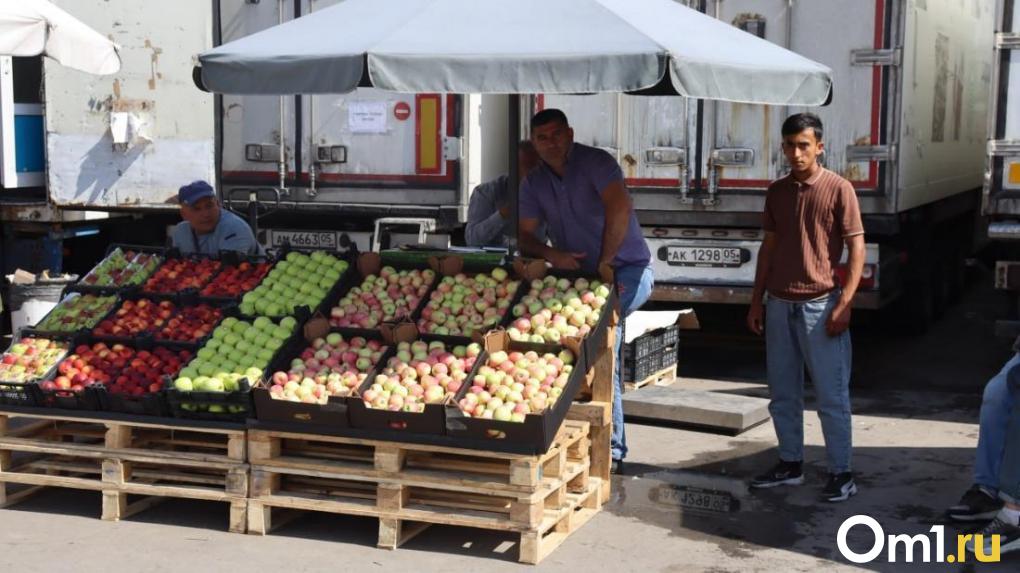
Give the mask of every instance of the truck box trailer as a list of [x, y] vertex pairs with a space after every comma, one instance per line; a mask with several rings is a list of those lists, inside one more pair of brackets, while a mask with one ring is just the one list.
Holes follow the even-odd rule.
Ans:
[[614, 152], [625, 171], [653, 256], [657, 286], [653, 300], [690, 302], [746, 303], [750, 298], [760, 237], [760, 221], [767, 185], [788, 171], [781, 148], [780, 126], [787, 115], [802, 111], [818, 113], [825, 125], [825, 166], [850, 180], [857, 189], [867, 233], [867, 263], [857, 306], [882, 308], [906, 291], [913, 314], [930, 317], [958, 289], [979, 206], [982, 171], [982, 133], [987, 120], [987, 94], [991, 72], [991, 6], [984, 1], [916, 0], [711, 0], [688, 2], [714, 16], [832, 67], [835, 87], [831, 104], [819, 110], [611, 95], [589, 96], [538, 96], [534, 106], [565, 109], [580, 140]]
[[[990, 96], [987, 154], [983, 199], [983, 210], [988, 220], [987, 235], [998, 247], [995, 252], [1004, 258], [996, 262], [995, 283], [996, 287], [1010, 292], [1015, 298], [1020, 288], [1020, 253], [1016, 252], [1020, 236], [1020, 109], [1014, 100], [1020, 92], [1020, 50], [1020, 15], [1014, 0], [997, 0], [995, 7], [995, 18], [992, 81]], [[1014, 336], [1020, 332], [1020, 323], [1003, 319], [996, 325], [1000, 334]]]
[[[371, 248], [378, 220], [406, 222], [410, 239], [426, 235], [445, 245], [464, 224], [471, 188], [506, 170], [506, 98], [497, 95], [397, 94], [364, 88], [348, 94], [284, 97], [207, 95], [190, 82], [195, 53], [329, 6], [340, 0], [222, 0], [168, 4], [114, 0], [57, 0], [58, 4], [123, 45], [124, 70], [112, 79], [93, 78], [44, 64], [42, 76], [47, 170], [44, 178], [50, 206], [60, 210], [102, 209], [132, 213], [169, 212], [177, 185], [195, 178], [215, 179], [227, 206], [258, 216], [260, 239], [269, 244], [281, 242]], [[858, 190], [868, 234], [868, 262], [859, 305], [879, 309], [907, 290], [918, 313], [932, 315], [957, 285], [979, 203], [991, 65], [992, 8], [980, 0], [682, 0], [687, 4], [832, 67], [836, 84], [832, 105], [816, 110], [826, 123], [826, 165], [853, 181]], [[694, 101], [671, 97], [534, 95], [530, 108], [561, 107], [567, 112], [580, 140], [615, 153], [624, 170], [654, 258], [657, 301], [745, 303], [751, 291], [765, 187], [785, 172], [778, 130], [784, 117], [800, 109]]]

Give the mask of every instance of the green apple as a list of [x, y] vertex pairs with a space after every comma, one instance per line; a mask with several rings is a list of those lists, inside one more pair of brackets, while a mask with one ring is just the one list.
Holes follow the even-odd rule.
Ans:
[[181, 391], [191, 391], [194, 389], [193, 382], [191, 377], [184, 376], [177, 379], [174, 383], [174, 389]]
[[269, 316], [278, 316], [283, 314], [284, 308], [279, 304], [275, 303], [271, 303], [265, 306], [265, 314]]
[[255, 383], [262, 379], [263, 370], [255, 367], [250, 367], [246, 369], [244, 375], [251, 383]]
[[236, 333], [230, 333], [223, 337], [223, 344], [230, 347], [235, 347], [241, 339]]
[[238, 322], [239, 322], [237, 318], [233, 317], [227, 317], [222, 320], [220, 327], [232, 328], [231, 327]]
[[247, 302], [243, 302], [239, 305], [239, 309], [242, 314], [249, 315], [254, 315], [256, 312], [254, 303]]
[[275, 351], [267, 348], [263, 348], [262, 350], [259, 350], [256, 356], [259, 361], [263, 361], [267, 363], [274, 357]]
[[283, 326], [276, 326], [272, 333], [272, 338], [279, 340], [284, 341], [290, 337], [293, 329], [288, 329]]
[[247, 322], [243, 321], [238, 321], [230, 326], [232, 332], [238, 334], [242, 334], [247, 330], [251, 328], [251, 324]]
[[297, 321], [292, 317], [288, 316], [280, 320], [280, 326], [287, 329], [288, 333], [293, 332], [297, 325]]

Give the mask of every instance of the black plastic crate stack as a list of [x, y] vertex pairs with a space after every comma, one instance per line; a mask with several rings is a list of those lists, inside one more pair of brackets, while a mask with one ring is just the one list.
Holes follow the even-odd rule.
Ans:
[[679, 326], [675, 324], [654, 330], [641, 335], [631, 342], [623, 344], [623, 382], [638, 382], [677, 363], [677, 345], [679, 337]]

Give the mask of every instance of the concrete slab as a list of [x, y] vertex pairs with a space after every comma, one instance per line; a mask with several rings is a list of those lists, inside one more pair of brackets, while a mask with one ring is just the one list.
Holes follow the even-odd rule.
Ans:
[[626, 416], [644, 419], [712, 428], [735, 433], [742, 432], [769, 419], [768, 400], [762, 398], [687, 389], [675, 386], [666, 387], [649, 386], [634, 391], [625, 393], [623, 397], [624, 412]]

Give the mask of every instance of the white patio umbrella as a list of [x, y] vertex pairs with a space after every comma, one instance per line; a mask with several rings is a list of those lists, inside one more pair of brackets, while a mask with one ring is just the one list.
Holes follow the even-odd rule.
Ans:
[[670, 0], [385, 0], [346, 0], [334, 6], [226, 44], [201, 54], [198, 78], [205, 89], [220, 93], [272, 95], [346, 93], [361, 85], [408, 93], [577, 93], [650, 91], [696, 98], [781, 105], [822, 105], [832, 90], [830, 68]]
[[68, 67], [93, 74], [104, 75], [116, 73], [120, 68], [119, 46], [61, 9], [44, 0], [0, 0], [0, 56], [34, 56], [43, 54]]

